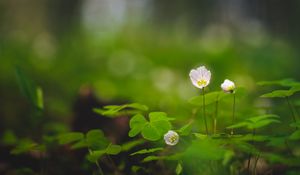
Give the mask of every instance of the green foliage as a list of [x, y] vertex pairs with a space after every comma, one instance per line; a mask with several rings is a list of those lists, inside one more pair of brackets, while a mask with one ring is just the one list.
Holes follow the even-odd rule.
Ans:
[[86, 135], [86, 141], [89, 148], [93, 150], [97, 150], [106, 148], [109, 144], [109, 142], [107, 138], [105, 138], [104, 133], [99, 129], [93, 129], [95, 130], [90, 130]]
[[67, 133], [59, 135], [58, 138], [60, 144], [67, 144], [77, 141], [82, 140], [84, 138], [84, 134], [83, 134], [79, 132], [69, 132], [71, 133]]
[[282, 98], [291, 96], [295, 94], [295, 93], [300, 91], [300, 83], [296, 83], [288, 90], [275, 90], [270, 93], [268, 93], [261, 95], [261, 97], [268, 98]]
[[129, 132], [129, 136], [132, 137], [136, 136], [137, 134], [141, 133], [144, 138], [151, 141], [155, 141], [160, 139], [162, 135], [166, 133], [166, 132], [172, 128], [171, 124], [169, 121], [173, 119], [168, 117], [167, 118], [167, 114], [163, 112], [153, 112], [149, 113], [149, 121], [146, 120], [144, 116], [140, 114], [136, 114], [135, 116], [131, 118], [130, 122], [130, 126], [131, 130]]
[[181, 174], [183, 169], [182, 165], [180, 164], [182, 163], [178, 163], [175, 170], [176, 174], [177, 175]]
[[16, 67], [15, 71], [16, 73], [17, 81], [20, 88], [21, 92], [33, 106], [37, 108], [42, 110], [44, 108], [43, 101], [43, 93], [41, 88], [35, 85], [33, 81], [27, 76], [25, 74], [19, 67]]
[[5, 131], [2, 137], [1, 142], [5, 145], [15, 145], [17, 142], [17, 138], [14, 133], [10, 130], [6, 130], [8, 131]]
[[249, 118], [244, 121], [227, 127], [227, 129], [243, 128], [252, 129], [250, 130], [255, 129], [267, 126], [268, 125], [274, 123], [280, 123], [279, 119], [278, 121], [279, 116], [271, 114], [266, 114], [268, 115], [263, 115], [250, 118]]
[[23, 139], [19, 141], [14, 149], [11, 150], [11, 154], [17, 155], [25, 153], [27, 153], [33, 150], [37, 150], [38, 148], [38, 144], [29, 139]]
[[299, 85], [300, 83], [296, 81], [293, 79], [288, 78], [286, 79], [277, 80], [271, 81], [261, 81], [257, 83], [258, 85], [265, 86], [270, 85], [268, 86], [272, 85], [276, 85], [290, 87]]
[[183, 159], [189, 159], [206, 160], [221, 160], [223, 159], [226, 152], [226, 148], [225, 150], [224, 147], [221, 146], [221, 142], [214, 140], [213, 140], [209, 138], [204, 138], [206, 139], [201, 139], [194, 141], [190, 147], [185, 151], [184, 156], [185, 158]]
[[158, 148], [144, 149], [138, 151], [130, 154], [131, 156], [139, 154], [144, 154], [151, 153], [163, 150], [164, 149], [160, 147]]
[[192, 130], [193, 124], [195, 122], [191, 121], [190, 122], [180, 128], [178, 131], [182, 137], [183, 136], [189, 135]]
[[139, 111], [148, 111], [148, 107], [145, 105], [144, 105], [137, 103], [133, 103], [129, 104], [119, 105], [114, 105], [104, 106], [103, 109], [96, 108], [92, 109], [97, 113], [104, 116], [113, 117], [120, 116], [122, 113], [129, 114], [139, 113]]
[[141, 139], [137, 140], [135, 140], [127, 142], [123, 144], [122, 145], [122, 151], [128, 151], [135, 147], [144, 143], [145, 143], [145, 141]]
[[300, 130], [297, 130], [293, 132], [289, 137], [290, 140], [299, 140], [300, 138]]
[[116, 155], [120, 153], [122, 149], [123, 148], [119, 145], [117, 145], [109, 144], [108, 147], [107, 146], [105, 153], [106, 151], [106, 154], [112, 155]]

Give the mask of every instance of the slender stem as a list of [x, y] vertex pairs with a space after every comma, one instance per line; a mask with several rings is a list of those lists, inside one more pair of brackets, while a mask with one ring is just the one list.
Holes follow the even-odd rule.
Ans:
[[[98, 169], [98, 171], [100, 175], [104, 175], [103, 171], [97, 159], [95, 163]], [[90, 148], [88, 148], [89, 153], [91, 154], [92, 152]]]
[[293, 117], [293, 121], [296, 122], [296, 117], [293, 106], [292, 106], [290, 102], [289, 97], [286, 97], [287, 102], [290, 109]]
[[260, 154], [258, 154], [255, 159], [255, 161], [253, 171], [254, 173], [252, 174], [256, 175], [257, 174], [256, 169], [258, 161], [260, 157]]
[[203, 102], [203, 114], [205, 125], [206, 133], [208, 136], [208, 130], [206, 117], [205, 106], [205, 90], [203, 86], [202, 90]]
[[[233, 108], [232, 115], [232, 126], [234, 124], [235, 120], [235, 109], [236, 97], [234, 92], [233, 95], [233, 105], [232, 110]], [[235, 134], [234, 133], [234, 129], [232, 127], [231, 131], [231, 135]]]
[[219, 92], [218, 94], [216, 104], [215, 112], [214, 123], [214, 127], [213, 125], [214, 129], [214, 134], [216, 134], [217, 130], [217, 123], [218, 111], [218, 107], [219, 99], [218, 101], [219, 96]]

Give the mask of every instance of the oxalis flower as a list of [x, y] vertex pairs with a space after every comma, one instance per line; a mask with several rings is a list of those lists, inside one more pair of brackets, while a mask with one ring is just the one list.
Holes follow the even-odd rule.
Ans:
[[165, 143], [168, 145], [169, 145], [173, 146], [177, 144], [179, 140], [179, 136], [175, 131], [169, 130], [164, 136]]
[[235, 87], [235, 86], [234, 82], [231, 81], [227, 79], [226, 78], [222, 84], [221, 83], [221, 88], [222, 88], [224, 92], [229, 93], [234, 93]]
[[195, 69], [193, 69], [191, 70], [189, 75], [192, 82], [195, 87], [196, 85], [196, 87], [201, 89], [207, 86], [210, 82], [211, 76], [211, 72], [208, 70], [207, 70], [205, 66], [200, 66], [199, 68]]

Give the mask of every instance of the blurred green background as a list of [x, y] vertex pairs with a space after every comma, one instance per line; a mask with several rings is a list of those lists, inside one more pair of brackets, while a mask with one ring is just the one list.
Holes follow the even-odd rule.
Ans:
[[282, 79], [288, 77], [296, 79], [300, 79], [299, 64], [300, 26], [299, 22], [300, 12], [300, 2], [291, 0], [283, 1], [259, 0], [249, 1], [229, 0], [225, 1], [217, 0], [188, 0], [182, 1], [149, 0], [1, 0], [0, 8], [0, 131], [10, 128], [16, 130], [20, 136], [31, 121], [27, 116], [30, 112], [30, 106], [26, 100], [21, 94], [16, 79], [15, 70], [17, 66], [38, 85], [42, 88], [44, 94], [45, 122], [60, 122], [68, 124], [72, 121], [74, 101], [88, 89], [94, 92], [96, 97], [106, 104], [110, 104], [126, 102], [138, 102], [150, 106], [152, 110], [162, 110], [183, 119], [192, 113], [187, 100], [200, 93], [190, 82], [188, 74], [191, 69], [203, 64], [207, 66], [212, 72], [212, 80], [208, 90], [220, 90], [220, 85], [226, 77], [234, 81], [238, 87], [245, 87], [249, 93], [250, 101], [262, 93], [256, 84], [257, 81]]

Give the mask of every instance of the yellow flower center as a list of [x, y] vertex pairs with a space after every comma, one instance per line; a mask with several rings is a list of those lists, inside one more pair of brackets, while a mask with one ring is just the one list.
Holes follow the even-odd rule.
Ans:
[[207, 85], [207, 81], [203, 79], [200, 80], [196, 83], [200, 86], [206, 86]]
[[171, 135], [173, 136], [169, 137], [169, 142], [174, 143], [178, 138], [178, 136], [176, 135]]

